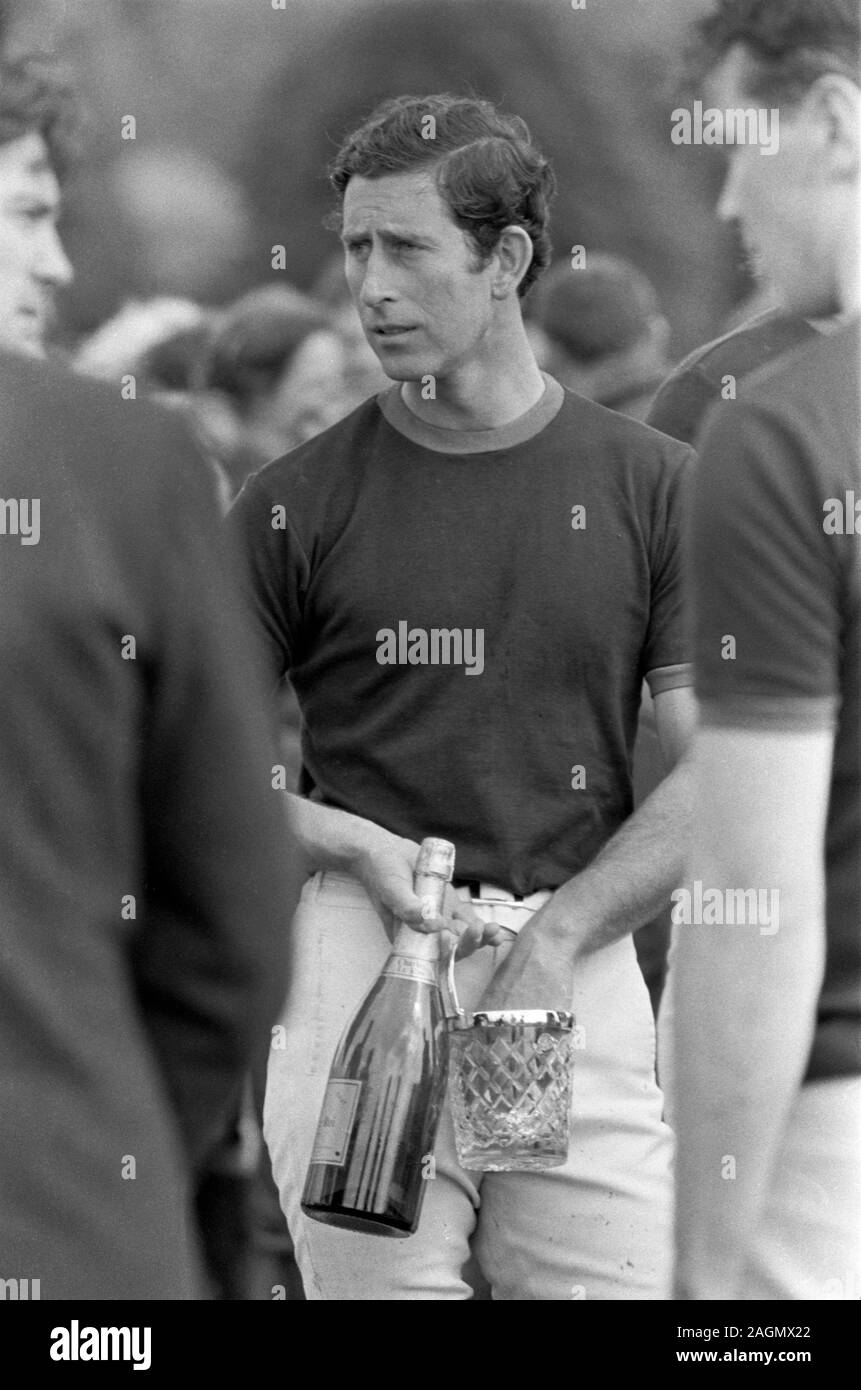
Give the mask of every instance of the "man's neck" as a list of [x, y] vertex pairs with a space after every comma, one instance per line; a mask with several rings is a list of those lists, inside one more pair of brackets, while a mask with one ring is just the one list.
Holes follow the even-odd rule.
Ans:
[[402, 400], [408, 409], [425, 423], [444, 429], [469, 430], [495, 429], [510, 423], [526, 413], [541, 399], [546, 387], [525, 333], [521, 332], [509, 340], [504, 357], [500, 353], [495, 361], [474, 361], [460, 368], [449, 376], [433, 381], [435, 395], [427, 399], [427, 378], [403, 383], [401, 389]]
[[857, 317], [861, 309], [861, 254], [859, 254], [859, 237], [857, 231], [845, 251], [839, 271], [838, 286], [841, 318], [851, 319]]

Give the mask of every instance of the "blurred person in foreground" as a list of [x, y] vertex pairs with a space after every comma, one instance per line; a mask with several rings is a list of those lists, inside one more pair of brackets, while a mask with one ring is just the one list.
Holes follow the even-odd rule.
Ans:
[[671, 368], [667, 356], [670, 328], [654, 289], [645, 274], [626, 258], [589, 250], [582, 266], [575, 267], [567, 262], [557, 262], [537, 286], [529, 306], [529, 319], [542, 331], [548, 345], [544, 365], [567, 389], [642, 421], [655, 392]]
[[[654, 1076], [654, 1027], [629, 933], [664, 903], [682, 866], [681, 845], [689, 813], [684, 749], [694, 721], [681, 596], [681, 508], [690, 450], [569, 392], [538, 369], [524, 327], [521, 299], [549, 261], [548, 211], [555, 180], [523, 122], [475, 99], [429, 95], [386, 101], [346, 140], [331, 169], [348, 281], [368, 339], [393, 384], [325, 433], [250, 479], [230, 515], [247, 557], [251, 610], [275, 681], [290, 672], [304, 715], [302, 795], [288, 798], [290, 817], [313, 870], [293, 925], [293, 973], [283, 1049], [270, 1051], [264, 1131], [309, 1299], [469, 1299], [474, 1260], [499, 1299], [661, 1299], [670, 1287], [671, 1142]], [[385, 961], [394, 917], [427, 929], [451, 928], [473, 952], [458, 965], [458, 989], [466, 1008], [572, 1008], [586, 1043], [577, 1055], [567, 1164], [541, 1173], [468, 1173], [457, 1164], [450, 1113], [445, 1109], [419, 1231], [407, 1241], [384, 1241], [308, 1221], [298, 1206], [331, 1060], [342, 1026]], [[652, 684], [658, 728], [672, 773], [633, 817], [630, 762], [643, 676]], [[457, 875], [442, 921], [425, 925], [411, 882], [418, 842], [431, 829], [457, 845]], [[411, 633], [409, 652], [393, 650], [394, 630]], [[422, 138], [431, 115], [436, 137]]]
[[711, 105], [721, 109], [764, 107], [780, 111], [779, 150], [764, 158], [756, 145], [731, 144], [719, 214], [739, 221], [744, 239], [772, 282], [786, 311], [807, 319], [835, 317], [833, 327], [745, 384], [744, 399], [711, 415], [702, 438], [691, 541], [698, 689], [703, 717], [695, 745], [694, 847], [687, 891], [712, 903], [679, 923], [668, 990], [674, 1005], [674, 1075], [666, 1080], [678, 1135], [677, 1296], [688, 1299], [857, 1299], [861, 1280], [861, 520], [858, 213], [859, 209], [859, 12], [855, 0], [725, 0], [699, 24], [694, 70]]
[[232, 1120], [253, 1048], [265, 1037], [284, 993], [284, 916], [290, 910], [289, 843], [278, 795], [271, 791], [272, 746], [264, 686], [238, 610], [232, 568], [210, 476], [178, 419], [143, 400], [123, 404], [112, 389], [51, 366], [4, 353], [0, 368], [0, 934], [0, 1279], [39, 1279], [41, 1299], [187, 1299], [207, 1292], [191, 1211], [192, 1195]]
[[[270, 438], [268, 449], [251, 445], [245, 420], [252, 412], [252, 401], [270, 394], [296, 339], [315, 331], [322, 317], [306, 299], [280, 287], [272, 295], [253, 293], [225, 310], [206, 309], [186, 299], [164, 296], [130, 301], [79, 344], [74, 361], [77, 370], [117, 384], [132, 373], [138, 390], [184, 414], [206, 459], [215, 471], [222, 510], [226, 511], [246, 474], [277, 451]], [[196, 1210], [211, 1277], [221, 1300], [251, 1297], [263, 1278], [296, 1286], [295, 1267], [286, 1271], [256, 1249], [261, 1240], [289, 1242], [262, 1143], [262, 1090], [268, 1038], [252, 1059], [253, 1095], [244, 1094], [222, 1144], [213, 1155], [196, 1191]], [[291, 787], [298, 784], [300, 761], [300, 716], [293, 691], [286, 683], [279, 706], [277, 759], [287, 768]], [[221, 391], [206, 387], [215, 362]]]
[[50, 65], [31, 56], [13, 59], [0, 55], [0, 349], [42, 357], [55, 316], [55, 301], [58, 290], [71, 283], [73, 272], [56, 230], [61, 204], [61, 183], [71, 160], [74, 142], [74, 113], [71, 93]]

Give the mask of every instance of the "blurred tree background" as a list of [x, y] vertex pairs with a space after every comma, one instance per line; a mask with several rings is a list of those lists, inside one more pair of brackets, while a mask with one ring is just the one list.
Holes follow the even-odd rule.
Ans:
[[[483, 95], [526, 118], [537, 141], [553, 160], [560, 188], [553, 219], [556, 254], [567, 255], [574, 244], [626, 254], [652, 277], [673, 327], [676, 355], [711, 336], [747, 288], [734, 237], [715, 222], [714, 206], [722, 175], [720, 152], [670, 144], [670, 111], [678, 103], [671, 81], [687, 25], [710, 0], [586, 0], [582, 10], [565, 0], [282, 0], [191, 0], [0, 0], [0, 25], [9, 49], [51, 49], [61, 57], [85, 105], [84, 159], [68, 190], [64, 235], [78, 274], [65, 306], [70, 331], [90, 330], [133, 294], [174, 293], [218, 304], [251, 285], [285, 277], [305, 289], [338, 244], [320, 225], [330, 203], [324, 170], [343, 133], [384, 96], [445, 90]], [[271, 268], [271, 247], [286, 247], [286, 275]], [[123, 119], [134, 116], [135, 140], [122, 139]]]

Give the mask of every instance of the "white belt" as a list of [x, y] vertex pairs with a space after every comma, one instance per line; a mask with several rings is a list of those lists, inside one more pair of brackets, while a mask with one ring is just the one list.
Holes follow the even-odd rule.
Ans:
[[531, 915], [546, 903], [552, 896], [551, 890], [542, 890], [518, 899], [509, 891], [496, 885], [480, 881], [478, 896], [467, 885], [457, 886], [454, 890], [460, 898], [490, 910], [492, 918], [500, 925], [515, 933], [519, 932]]

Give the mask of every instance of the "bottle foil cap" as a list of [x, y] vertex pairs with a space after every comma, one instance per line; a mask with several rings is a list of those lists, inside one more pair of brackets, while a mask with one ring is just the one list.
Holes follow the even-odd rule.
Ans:
[[417, 875], [434, 875], [449, 883], [454, 875], [455, 847], [450, 841], [433, 837], [429, 837], [422, 840], [415, 870]]

